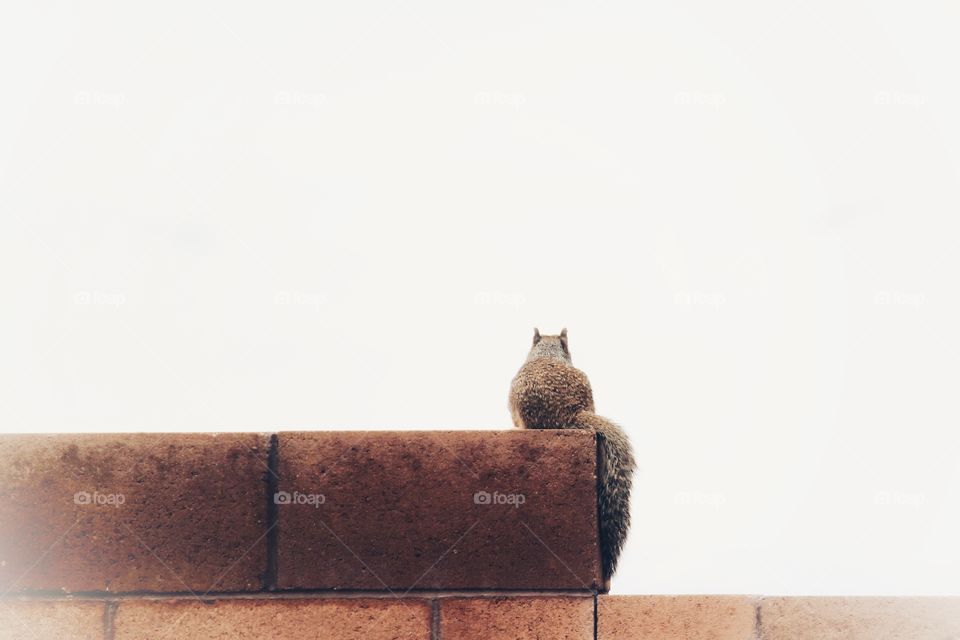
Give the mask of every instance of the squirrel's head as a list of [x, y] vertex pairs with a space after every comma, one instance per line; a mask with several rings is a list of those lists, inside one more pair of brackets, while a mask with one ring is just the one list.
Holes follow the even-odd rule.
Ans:
[[549, 335], [541, 336], [539, 330], [535, 328], [532, 346], [527, 359], [527, 361], [542, 358], [546, 358], [565, 361], [568, 364], [572, 362], [568, 345], [567, 332], [565, 327], [559, 335]]

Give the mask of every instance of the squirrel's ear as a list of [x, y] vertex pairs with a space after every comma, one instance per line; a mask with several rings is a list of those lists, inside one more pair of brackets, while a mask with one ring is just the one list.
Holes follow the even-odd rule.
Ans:
[[562, 345], [565, 350], [569, 351], [568, 346], [567, 329], [563, 328], [561, 332], [559, 337]]
[[535, 345], [541, 340], [541, 336], [537, 327], [536, 329], [535, 327], [533, 341], [533, 345]]

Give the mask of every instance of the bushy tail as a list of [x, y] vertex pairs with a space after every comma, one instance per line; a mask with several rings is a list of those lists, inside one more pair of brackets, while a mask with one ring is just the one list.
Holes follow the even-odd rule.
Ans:
[[635, 462], [630, 444], [625, 432], [616, 424], [591, 412], [583, 411], [578, 416], [578, 427], [593, 429], [597, 434], [599, 452], [598, 489], [599, 527], [603, 576], [605, 581], [609, 581], [616, 568], [617, 561], [625, 541], [630, 523], [630, 493]]

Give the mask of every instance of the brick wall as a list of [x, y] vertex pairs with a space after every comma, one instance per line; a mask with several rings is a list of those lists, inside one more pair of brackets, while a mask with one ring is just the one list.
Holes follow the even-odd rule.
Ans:
[[581, 431], [511, 431], [499, 432], [324, 432], [264, 434], [145, 434], [0, 437], [0, 639], [313, 638], [412, 638], [731, 639], [960, 640], [960, 599], [609, 596], [600, 592], [596, 510], [596, 447], [592, 434]]

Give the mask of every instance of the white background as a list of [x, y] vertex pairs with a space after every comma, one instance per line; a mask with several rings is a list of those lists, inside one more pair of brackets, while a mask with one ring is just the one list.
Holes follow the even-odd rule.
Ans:
[[960, 10], [956, 3], [299, 3], [28, 3], [5, 4], [0, 22], [0, 282], [2, 286], [0, 420], [4, 431], [249, 430], [356, 428], [508, 428], [507, 385], [526, 353], [534, 324], [549, 333], [567, 325], [575, 363], [591, 376], [599, 411], [627, 427], [639, 456], [634, 528], [614, 590], [621, 593], [960, 594], [960, 412], [957, 407], [960, 160]]

